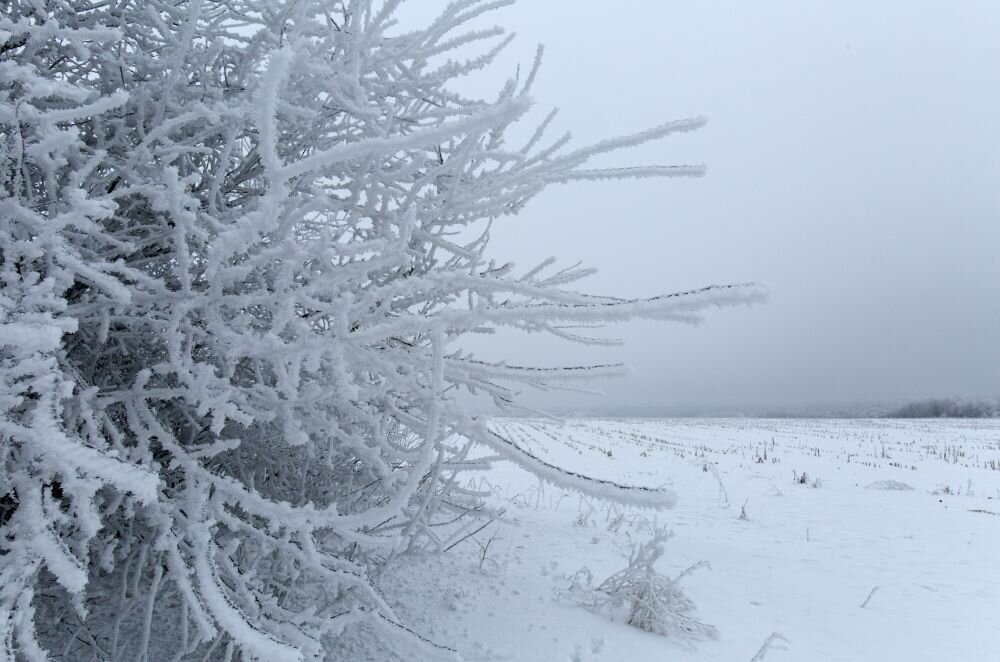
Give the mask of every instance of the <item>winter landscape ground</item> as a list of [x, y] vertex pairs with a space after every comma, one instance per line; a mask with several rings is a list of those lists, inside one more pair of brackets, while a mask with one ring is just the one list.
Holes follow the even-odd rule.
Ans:
[[[641, 362], [648, 377], [602, 400], [608, 408], [817, 402], [995, 391], [998, 364], [996, 160], [988, 148], [996, 131], [995, 45], [984, 7], [920, 15], [848, 6], [838, 21], [790, 2], [693, 19], [682, 3], [524, 3], [520, 21], [580, 37], [548, 73], [540, 46], [513, 52], [502, 0], [386, 0], [11, 0], [0, 6], [0, 662], [268, 662], [420, 660], [1000, 661], [1000, 422], [805, 420], [524, 420], [545, 404], [524, 393], [589, 391]], [[773, 289], [777, 306], [696, 344], [629, 326], [620, 337], [646, 337], [632, 355], [605, 355], [607, 323], [697, 323], [718, 308], [763, 304]], [[549, 187], [584, 183], [592, 193], [548, 198], [519, 225], [512, 221]], [[684, 137], [706, 125], [712, 114], [711, 142]], [[580, 106], [565, 124], [552, 105]], [[689, 180], [667, 199], [665, 180]], [[594, 18], [572, 26], [587, 4]]]
[[[680, 496], [675, 508], [660, 513], [618, 507], [545, 486], [524, 471], [500, 463], [476, 483], [493, 491], [492, 505], [505, 508], [503, 517], [442, 555], [422, 557], [397, 577], [390, 572], [382, 583], [398, 613], [428, 639], [455, 648], [464, 660], [612, 661], [631, 660], [908, 661], [996, 661], [1000, 649], [1000, 421], [923, 420], [912, 421], [715, 419], [542, 421], [509, 419], [496, 422], [496, 430], [548, 461], [591, 475], [638, 485], [672, 487]], [[597, 583], [625, 566], [633, 545], [649, 539], [657, 525], [674, 532], [656, 568], [671, 577], [700, 561], [708, 562], [680, 582], [697, 607], [694, 618], [717, 627], [719, 638], [689, 641], [647, 633], [623, 623], [624, 613], [593, 613], [573, 602], [571, 587]], [[411, 650], [382, 650], [385, 659], [415, 659]], [[784, 636], [764, 649], [760, 648], [772, 633]], [[436, 658], [430, 649], [416, 657]]]

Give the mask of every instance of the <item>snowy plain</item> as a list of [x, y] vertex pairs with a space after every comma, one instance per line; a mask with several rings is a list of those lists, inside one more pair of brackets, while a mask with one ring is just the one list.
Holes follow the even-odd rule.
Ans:
[[[589, 661], [660, 660], [896, 662], [1000, 660], [1000, 422], [949, 420], [776, 420], [754, 419], [580, 420], [563, 422], [507, 419], [495, 422], [495, 430], [549, 462], [602, 479], [675, 490], [680, 498], [674, 509], [657, 511], [623, 508], [544, 485], [510, 464], [499, 464], [473, 482], [492, 492], [491, 505], [506, 510], [501, 518], [443, 554], [419, 558], [402, 573], [389, 572], [383, 579], [386, 596], [406, 622], [430, 640], [454, 648], [463, 660]], [[656, 568], [673, 577], [700, 560], [711, 564], [682, 579], [682, 588], [698, 607], [694, 617], [719, 629], [718, 639], [686, 641], [644, 632], [623, 622], [622, 614], [594, 613], [568, 599], [568, 588], [589, 574], [596, 583], [625, 566], [633, 545], [650, 539], [655, 526], [667, 526], [674, 534]], [[456, 659], [454, 654], [388, 648], [377, 653], [385, 659]], [[760, 649], [772, 632], [787, 639]]]

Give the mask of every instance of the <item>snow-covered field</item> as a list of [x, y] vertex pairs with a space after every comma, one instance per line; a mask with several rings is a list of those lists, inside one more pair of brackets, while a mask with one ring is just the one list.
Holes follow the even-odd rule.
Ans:
[[[433, 641], [455, 648], [465, 660], [612, 661], [628, 660], [725, 661], [1000, 661], [1000, 421], [959, 421], [681, 419], [677, 420], [581, 420], [560, 424], [536, 420], [498, 421], [496, 430], [548, 461], [582, 473], [636, 485], [669, 486], [681, 496], [676, 508], [659, 512], [625, 509], [546, 486], [517, 468], [499, 464], [476, 484], [494, 492], [491, 505], [506, 508], [504, 516], [444, 554], [417, 559], [416, 567], [384, 577], [387, 598], [412, 627]], [[699, 560], [711, 564], [684, 578], [681, 586], [698, 607], [694, 618], [718, 628], [719, 638], [690, 642], [645, 632], [622, 623], [622, 614], [592, 613], [568, 598], [569, 586], [591, 574], [595, 584], [626, 565], [633, 544], [649, 540], [656, 525], [675, 532], [656, 568], [673, 577]], [[432, 652], [385, 651], [385, 658], [434, 659]], [[768, 636], [776, 632], [784, 636], [756, 657]]]

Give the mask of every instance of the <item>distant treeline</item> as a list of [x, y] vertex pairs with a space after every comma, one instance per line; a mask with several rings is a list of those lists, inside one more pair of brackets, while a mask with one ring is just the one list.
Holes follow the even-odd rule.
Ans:
[[966, 401], [951, 399], [928, 399], [907, 404], [887, 414], [891, 418], [985, 418], [1000, 417], [1000, 401]]

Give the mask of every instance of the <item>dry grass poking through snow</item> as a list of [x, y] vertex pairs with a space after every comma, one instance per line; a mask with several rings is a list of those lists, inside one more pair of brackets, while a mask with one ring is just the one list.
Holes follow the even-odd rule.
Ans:
[[[546, 461], [597, 477], [646, 486], [669, 486], [681, 496], [677, 508], [659, 513], [627, 509], [557, 490], [510, 466], [499, 465], [473, 485], [493, 493], [492, 501], [507, 508], [504, 516], [444, 554], [419, 559], [416, 570], [428, 580], [390, 571], [384, 580], [388, 599], [428, 638], [456, 649], [465, 660], [607, 661], [668, 659], [682, 661], [766, 659], [770, 662], [815, 660], [905, 662], [952, 660], [995, 662], [1000, 652], [1000, 421], [952, 421], [683, 419], [679, 420], [578, 420], [562, 424], [533, 420], [500, 420], [496, 429]], [[668, 581], [702, 560], [712, 565], [686, 577], [669, 613], [718, 632], [718, 638], [693, 639], [653, 618], [645, 632], [626, 623], [636, 620], [633, 595], [612, 609], [584, 609], [572, 595], [587, 577], [596, 579], [590, 590], [628, 566], [630, 555], [666, 528], [675, 536], [644, 559], [653, 576]], [[419, 611], [416, 590], [431, 592], [436, 609]], [[387, 660], [406, 653], [386, 651]]]

